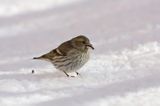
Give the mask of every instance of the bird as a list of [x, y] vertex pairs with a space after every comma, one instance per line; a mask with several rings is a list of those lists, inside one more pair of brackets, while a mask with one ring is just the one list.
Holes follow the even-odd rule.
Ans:
[[[74, 72], [78, 75], [80, 75], [77, 71], [83, 66], [87, 63], [90, 57], [90, 52], [89, 48], [94, 49], [94, 48], [90, 42], [90, 41], [87, 37], [83, 35], [79, 35], [69, 40], [64, 42], [61, 44], [56, 48], [45, 54], [38, 57], [34, 57], [33, 59], [37, 59], [44, 60], [48, 61], [54, 65], [57, 70], [61, 71], [68, 77], [70, 77], [70, 75], [68, 73]], [[75, 77], [73, 76], [71, 76], [71, 77]]]

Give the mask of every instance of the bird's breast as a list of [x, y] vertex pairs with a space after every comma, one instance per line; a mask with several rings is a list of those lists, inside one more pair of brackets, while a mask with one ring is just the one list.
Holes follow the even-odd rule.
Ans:
[[53, 63], [56, 68], [63, 71], [75, 71], [81, 68], [89, 59], [89, 52], [69, 52], [71, 53], [66, 56], [59, 56], [59, 58], [53, 59], [52, 63]]

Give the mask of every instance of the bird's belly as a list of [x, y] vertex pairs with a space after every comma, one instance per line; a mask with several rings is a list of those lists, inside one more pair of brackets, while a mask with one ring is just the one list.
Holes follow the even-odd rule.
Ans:
[[89, 60], [89, 53], [84, 53], [78, 54], [79, 53], [75, 54], [73, 56], [73, 54], [69, 56], [65, 56], [61, 57], [61, 60], [59, 57], [59, 60], [56, 60], [52, 62], [57, 69], [62, 71], [69, 72], [77, 71], [79, 69]]

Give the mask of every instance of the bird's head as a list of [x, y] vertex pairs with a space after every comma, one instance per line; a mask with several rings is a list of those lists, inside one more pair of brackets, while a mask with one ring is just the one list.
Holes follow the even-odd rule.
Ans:
[[90, 42], [88, 38], [83, 35], [81, 35], [76, 37], [72, 39], [71, 38], [71, 43], [73, 47], [79, 50], [83, 51], [87, 51], [89, 48], [94, 49], [94, 48]]

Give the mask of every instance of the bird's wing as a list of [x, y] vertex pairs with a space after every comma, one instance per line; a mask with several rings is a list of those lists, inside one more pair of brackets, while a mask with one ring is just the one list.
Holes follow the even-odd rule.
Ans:
[[64, 56], [67, 56], [70, 50], [71, 51], [73, 48], [73, 46], [72, 46], [70, 41], [68, 41], [63, 43], [57, 48], [60, 53]]
[[54, 49], [48, 53], [45, 54], [39, 57], [35, 57], [34, 59], [49, 59], [49, 60], [54, 58], [56, 56], [67, 56], [67, 54], [72, 48], [72, 47], [69, 41], [62, 43], [58, 48]]
[[51, 51], [50, 52], [43, 55], [39, 57], [35, 57], [32, 59], [47, 59], [51, 60], [52, 59], [56, 56], [61, 56], [60, 52], [56, 49], [55, 49]]

